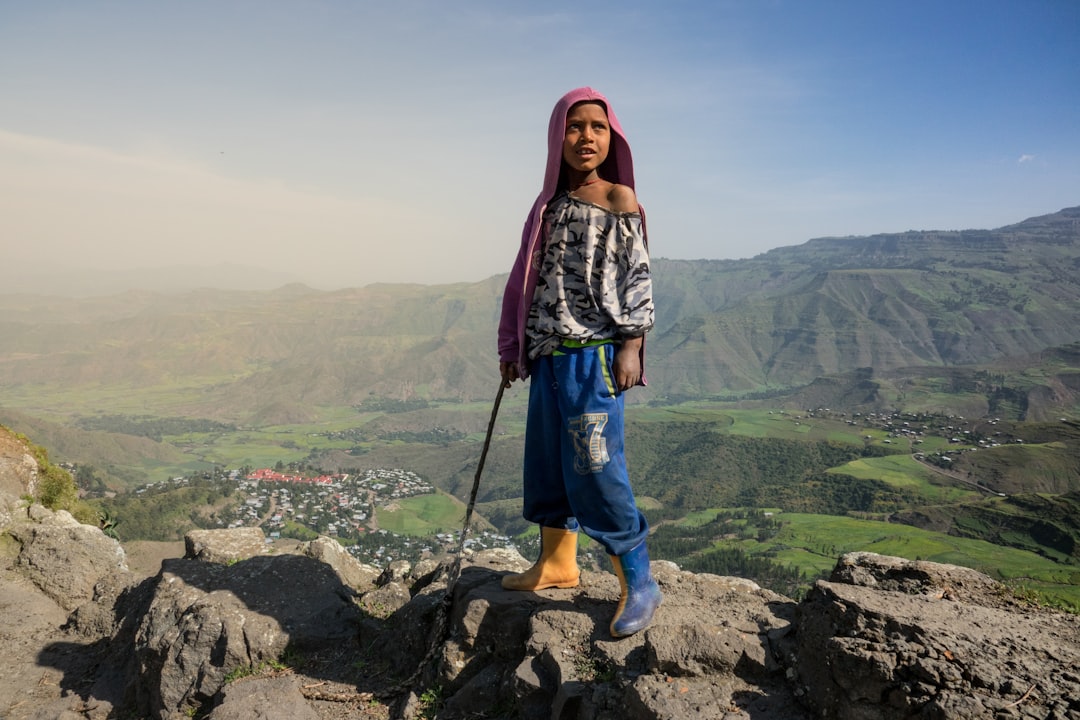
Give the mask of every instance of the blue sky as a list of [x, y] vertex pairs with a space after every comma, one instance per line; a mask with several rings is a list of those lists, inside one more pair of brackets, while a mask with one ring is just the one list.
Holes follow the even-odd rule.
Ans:
[[178, 265], [242, 264], [327, 289], [380, 281], [435, 283], [479, 280], [510, 269], [523, 220], [542, 178], [547, 117], [556, 98], [572, 87], [591, 84], [609, 96], [634, 149], [639, 197], [648, 211], [653, 255], [676, 258], [742, 258], [816, 237], [925, 229], [993, 228], [1080, 204], [1080, 3], [1073, 0], [828, 1], [779, 0], [553, 3], [463, 0], [94, 2], [0, 0], [0, 236], [8, 269], [41, 265], [90, 273]]

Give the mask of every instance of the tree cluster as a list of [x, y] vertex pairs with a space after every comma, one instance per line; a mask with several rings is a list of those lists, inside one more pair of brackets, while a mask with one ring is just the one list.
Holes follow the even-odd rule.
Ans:
[[160, 442], [167, 436], [176, 436], [192, 433], [232, 432], [236, 430], [235, 426], [206, 419], [198, 419], [179, 417], [159, 417], [148, 415], [132, 415], [109, 414], [78, 418], [75, 424], [83, 430], [118, 433], [147, 438]]

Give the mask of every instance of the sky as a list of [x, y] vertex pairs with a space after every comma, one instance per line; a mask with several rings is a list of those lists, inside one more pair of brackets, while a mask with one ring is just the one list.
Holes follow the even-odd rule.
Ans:
[[774, 0], [536, 2], [509, 0], [192, 0], [180, 1], [0, 0], [0, 281], [10, 289], [34, 273], [149, 276], [154, 268], [243, 267], [236, 272], [330, 289], [380, 282], [437, 284], [478, 281], [510, 270], [523, 221], [543, 179], [548, 114], [568, 89], [589, 84], [608, 96], [634, 151], [638, 197], [648, 212], [651, 252], [657, 258], [736, 259], [826, 236], [999, 227], [1080, 204], [1080, 2], [1073, 0]]

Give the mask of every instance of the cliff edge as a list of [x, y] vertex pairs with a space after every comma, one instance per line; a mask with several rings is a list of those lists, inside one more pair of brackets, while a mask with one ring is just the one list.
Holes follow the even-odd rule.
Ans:
[[652, 568], [666, 596], [652, 627], [629, 638], [612, 640], [606, 628], [619, 593], [612, 573], [584, 573], [579, 589], [516, 593], [502, 590], [500, 576], [530, 565], [518, 553], [494, 550], [469, 555], [448, 594], [453, 567], [445, 563], [394, 564], [382, 571], [360, 564], [329, 538], [281, 549], [267, 543], [258, 529], [189, 532], [184, 557], [166, 559], [152, 576], [129, 571], [122, 546], [96, 529], [32, 504], [0, 484], [0, 602], [5, 618], [0, 634], [0, 719], [17, 720], [136, 718], [238, 720], [341, 720], [345, 718], [670, 719], [1050, 718], [1080, 720], [1080, 617], [1025, 604], [984, 574], [960, 567], [853, 552], [840, 558], [832, 575], [797, 603], [743, 579], [685, 572], [668, 562], [654, 562]]

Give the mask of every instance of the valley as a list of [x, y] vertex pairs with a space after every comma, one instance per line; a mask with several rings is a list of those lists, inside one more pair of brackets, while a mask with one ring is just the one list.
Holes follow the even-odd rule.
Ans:
[[[974, 567], [1057, 606], [1080, 608], [1080, 474], [1075, 470], [1056, 495], [1017, 492], [1013, 484], [995, 485], [993, 479], [1010, 477], [1013, 448], [1024, 448], [1026, 463], [1054, 463], [1056, 456], [1080, 449], [1080, 430], [1067, 423], [1037, 423], [905, 413], [847, 413], [835, 410], [740, 409], [711, 401], [659, 407], [633, 407], [628, 414], [628, 460], [638, 499], [654, 526], [654, 555], [695, 571], [744, 576], [791, 596], [798, 596], [844, 552], [862, 550]], [[122, 541], [176, 541], [191, 527], [261, 526], [268, 537], [312, 538], [321, 533], [335, 537], [362, 561], [379, 566], [401, 559], [413, 561], [454, 551], [481, 446], [484, 408], [424, 403], [423, 407], [391, 406], [399, 412], [340, 411], [327, 423], [249, 429], [116, 415], [95, 424], [162, 434], [153, 441], [178, 449], [187, 459], [166, 469], [170, 479], [136, 487], [88, 491], [88, 502], [108, 512]], [[523, 434], [523, 389], [514, 388], [502, 410], [480, 488], [472, 540], [476, 547], [513, 546], [528, 557], [537, 551], [537, 533], [520, 518], [520, 457]], [[584, 541], [581, 560], [588, 566], [605, 567], [596, 547]], [[87, 467], [74, 466], [74, 474], [87, 491]]]
[[[800, 594], [845, 551], [863, 549], [978, 568], [1045, 602], [1080, 609], [1080, 208], [1073, 207], [994, 230], [922, 231], [854, 238], [821, 238], [740, 261], [653, 260], [658, 316], [648, 343], [647, 385], [627, 395], [627, 445], [632, 484], [655, 530], [656, 555], [697, 571], [741, 575], [788, 594]], [[432, 491], [350, 511], [345, 526], [281, 517], [267, 532], [333, 534], [371, 563], [444, 551], [461, 521], [498, 383], [493, 338], [505, 277], [436, 287], [382, 284], [328, 292], [292, 285], [266, 292], [204, 289], [168, 294], [137, 290], [113, 296], [81, 298], [0, 294], [0, 423], [28, 437], [74, 473], [86, 503], [111, 519], [122, 541], [176, 541], [189, 528], [268, 522], [280, 513], [244, 513], [266, 488], [239, 489], [239, 482], [260, 468], [301, 476], [406, 472]], [[536, 532], [520, 519], [521, 459], [527, 389], [520, 383], [506, 393], [478, 494], [476, 532], [532, 555]], [[605, 564], [585, 542], [583, 561]]]

